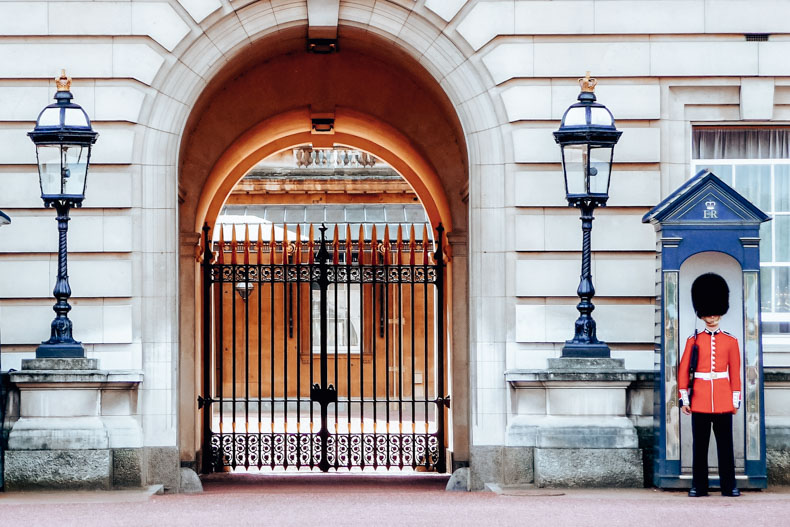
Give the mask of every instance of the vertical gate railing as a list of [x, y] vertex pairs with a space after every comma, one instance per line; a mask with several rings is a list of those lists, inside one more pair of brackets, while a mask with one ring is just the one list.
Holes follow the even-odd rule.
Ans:
[[214, 241], [208, 226], [203, 228], [203, 395], [197, 399], [203, 415], [203, 471], [249, 468], [278, 467], [302, 469], [401, 468], [445, 472], [445, 415], [450, 399], [445, 393], [445, 324], [443, 227], [439, 225], [432, 243], [425, 225], [419, 240], [412, 224], [406, 242], [402, 225], [393, 243], [387, 225], [380, 240], [374, 224], [367, 238], [364, 225], [355, 241], [347, 224], [344, 238], [336, 225], [330, 242], [323, 224], [316, 242], [312, 224], [305, 236], [297, 224], [294, 231], [272, 226], [266, 241], [261, 225], [252, 239], [247, 225], [238, 237], [239, 226], [231, 226], [230, 242], [226, 241], [226, 228], [220, 225]]

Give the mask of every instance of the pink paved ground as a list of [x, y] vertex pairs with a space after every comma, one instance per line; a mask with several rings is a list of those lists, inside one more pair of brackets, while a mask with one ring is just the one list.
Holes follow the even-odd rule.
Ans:
[[146, 526], [150, 525], [275, 526], [390, 526], [544, 526], [694, 526], [790, 526], [790, 489], [782, 488], [759, 492], [747, 492], [740, 498], [711, 497], [692, 499], [681, 493], [646, 489], [612, 490], [594, 489], [553, 491], [537, 489], [528, 495], [499, 495], [491, 493], [448, 493], [443, 490], [445, 478], [410, 476], [386, 476], [355, 474], [328, 475], [261, 475], [236, 474], [213, 476], [206, 481], [204, 494], [154, 496], [148, 500], [137, 502], [5, 504], [0, 496], [0, 525], [29, 526]]

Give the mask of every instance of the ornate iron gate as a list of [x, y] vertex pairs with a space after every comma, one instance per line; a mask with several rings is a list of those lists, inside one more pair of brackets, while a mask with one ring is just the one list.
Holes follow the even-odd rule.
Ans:
[[285, 224], [265, 234], [260, 225], [253, 240], [247, 225], [237, 238], [238, 226], [233, 226], [230, 243], [223, 239], [225, 229], [220, 226], [218, 239], [212, 242], [208, 226], [203, 229], [203, 394], [197, 401], [203, 412], [203, 472], [244, 468], [280, 467], [301, 469], [400, 468], [445, 472], [445, 414], [450, 398], [444, 394], [445, 325], [443, 227], [436, 228], [436, 242], [429, 241], [427, 225], [418, 240], [412, 224], [407, 242], [399, 225], [394, 243], [386, 226], [380, 241], [375, 226], [360, 226], [357, 241], [352, 240], [350, 225], [341, 231], [335, 225], [333, 242], [328, 242], [324, 225], [316, 242], [312, 224], [304, 237], [299, 226], [290, 232]]

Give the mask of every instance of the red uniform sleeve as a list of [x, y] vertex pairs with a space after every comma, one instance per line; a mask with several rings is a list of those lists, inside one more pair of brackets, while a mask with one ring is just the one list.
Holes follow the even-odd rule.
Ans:
[[678, 390], [687, 390], [689, 382], [689, 372], [691, 353], [691, 349], [694, 343], [694, 338], [689, 338], [686, 343], [685, 349], [682, 355], [678, 370]]
[[740, 352], [738, 340], [733, 337], [732, 344], [730, 347], [728, 361], [730, 383], [732, 391], [741, 391]]

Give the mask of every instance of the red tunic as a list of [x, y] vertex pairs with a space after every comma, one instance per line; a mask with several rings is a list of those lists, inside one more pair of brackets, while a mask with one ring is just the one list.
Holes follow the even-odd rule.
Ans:
[[[698, 354], [697, 373], [723, 372], [729, 372], [729, 378], [725, 377], [713, 379], [702, 379], [695, 376], [691, 402], [691, 411], [705, 413], [735, 413], [732, 397], [733, 392], [741, 392], [740, 359], [739, 345], [736, 338], [723, 331], [718, 331], [713, 334], [703, 331], [697, 334]], [[687, 342], [680, 363], [678, 371], [678, 390], [687, 390], [689, 383], [689, 368], [691, 349], [694, 343], [694, 336], [690, 336]]]

